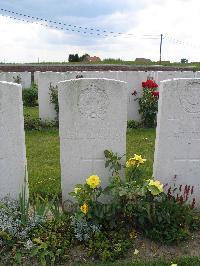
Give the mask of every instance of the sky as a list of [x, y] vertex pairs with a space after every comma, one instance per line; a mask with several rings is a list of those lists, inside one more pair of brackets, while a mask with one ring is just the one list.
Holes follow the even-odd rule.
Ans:
[[[98, 56], [102, 59], [109, 58], [118, 58], [132, 61], [136, 58], [148, 58], [154, 61], [159, 61], [160, 35], [163, 34], [162, 56], [162, 60], [169, 60], [172, 62], [180, 62], [181, 58], [187, 58], [189, 62], [200, 61], [200, 36], [198, 33], [200, 18], [200, 0], [87, 0], [0, 0], [0, 62], [15, 62], [21, 63], [25, 62], [50, 61], [60, 62], [67, 61], [68, 55], [77, 53], [80, 55], [87, 53], [93, 56]], [[36, 24], [37, 20], [33, 19], [28, 23], [21, 20], [17, 20], [6, 16], [12, 16], [13, 14], [1, 10], [1, 9], [48, 20]], [[27, 17], [18, 15], [13, 15], [22, 19]], [[59, 30], [50, 26], [60, 26]]]

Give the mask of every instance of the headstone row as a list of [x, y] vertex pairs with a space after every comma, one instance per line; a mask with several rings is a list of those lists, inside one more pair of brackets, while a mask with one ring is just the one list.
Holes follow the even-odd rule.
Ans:
[[21, 84], [23, 89], [26, 88], [30, 88], [31, 86], [31, 72], [0, 72], [0, 81], [14, 82], [15, 83]]
[[[56, 112], [53, 105], [50, 100], [50, 85], [56, 87], [60, 81], [73, 79], [80, 78], [105, 78], [124, 81], [127, 82], [127, 120], [131, 120], [140, 121], [139, 106], [137, 98], [141, 97], [142, 93], [142, 88], [141, 86], [142, 82], [147, 80], [147, 78], [152, 78], [160, 85], [161, 80], [166, 80], [174, 78], [193, 78], [197, 76], [198, 72], [188, 71], [128, 71], [86, 71], [58, 72], [34, 72], [34, 81], [38, 84], [39, 115], [42, 120], [53, 120], [57, 117]], [[136, 92], [136, 95], [133, 95], [133, 92]]]
[[[61, 155], [61, 180], [63, 197], [64, 201], [75, 184], [83, 182], [89, 175], [96, 174], [100, 176], [105, 186], [108, 173], [104, 166], [104, 150], [108, 149], [121, 155], [126, 153], [127, 95], [127, 86], [125, 82], [103, 78], [99, 79], [86, 79], [82, 78], [64, 81], [58, 84], [60, 111], [60, 126], [59, 130]], [[198, 204], [200, 200], [199, 186], [200, 160], [200, 79], [174, 79], [161, 82], [155, 152], [154, 165], [154, 176], [165, 184], [171, 185], [175, 183], [178, 189], [190, 186], [192, 195]], [[19, 193], [27, 183], [26, 158], [21, 85], [4, 82], [0, 82], [0, 197], [9, 194], [16, 199]]]

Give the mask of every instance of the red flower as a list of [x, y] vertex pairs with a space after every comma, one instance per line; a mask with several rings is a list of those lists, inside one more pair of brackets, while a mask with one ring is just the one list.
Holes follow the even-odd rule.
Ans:
[[157, 88], [158, 86], [153, 80], [149, 79], [145, 82], [142, 82], [142, 87], [145, 88], [154, 89], [152, 88]]
[[146, 82], [142, 82], [142, 86], [143, 88], [146, 87]]
[[152, 95], [155, 97], [159, 97], [159, 91], [152, 91]]

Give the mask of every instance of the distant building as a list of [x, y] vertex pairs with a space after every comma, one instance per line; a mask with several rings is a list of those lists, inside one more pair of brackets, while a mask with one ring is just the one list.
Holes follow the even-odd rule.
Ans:
[[89, 56], [85, 57], [85, 60], [83, 61], [92, 62], [100, 62], [101, 60], [99, 57], [95, 56], [91, 57], [93, 56]]
[[152, 61], [150, 59], [142, 58], [137, 58], [136, 57], [135, 62], [140, 63], [149, 63]]

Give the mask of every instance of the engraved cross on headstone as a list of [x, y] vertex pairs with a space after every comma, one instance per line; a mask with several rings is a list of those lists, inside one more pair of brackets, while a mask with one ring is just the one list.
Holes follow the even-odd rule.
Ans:
[[95, 174], [96, 168], [96, 164], [101, 163], [101, 162], [104, 163], [105, 161], [105, 159], [103, 155], [102, 154], [102, 158], [101, 156], [97, 157], [95, 153], [95, 145], [93, 145], [92, 148], [92, 153], [90, 157], [89, 155], [87, 159], [87, 157], [81, 158], [80, 157], [81, 162], [87, 162], [91, 163], [90, 170], [91, 174]]

